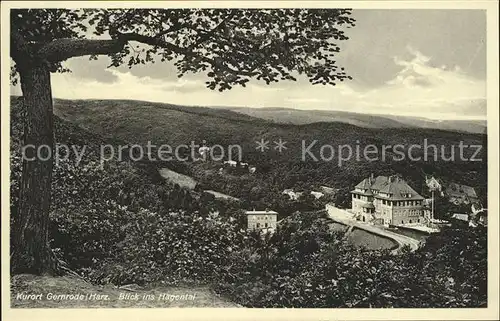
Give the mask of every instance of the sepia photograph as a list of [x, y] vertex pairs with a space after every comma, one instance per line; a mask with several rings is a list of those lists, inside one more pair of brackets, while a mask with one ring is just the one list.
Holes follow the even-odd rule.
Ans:
[[2, 253], [2, 306], [8, 308], [8, 320], [45, 320], [58, 318], [59, 311], [72, 318], [77, 311], [110, 311], [128, 317], [173, 308], [180, 320], [185, 310], [199, 318], [239, 318], [246, 314], [276, 319], [309, 311], [323, 311], [323, 319], [372, 319], [371, 312], [396, 321], [400, 308], [410, 312], [404, 319], [498, 319], [498, 2], [485, 1], [469, 6], [417, 7], [363, 2], [306, 4], [292, 1], [200, 2], [8, 2], [2, 3]]

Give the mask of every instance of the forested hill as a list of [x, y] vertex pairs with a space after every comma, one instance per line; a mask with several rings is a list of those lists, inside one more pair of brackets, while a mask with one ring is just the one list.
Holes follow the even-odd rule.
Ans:
[[357, 141], [374, 143], [381, 142], [388, 144], [407, 143], [421, 141], [425, 138], [439, 144], [457, 143], [461, 140], [481, 141], [485, 140], [485, 135], [426, 128], [367, 128], [341, 122], [319, 122], [299, 125], [275, 123], [228, 110], [199, 107], [191, 107], [131, 100], [67, 100], [55, 99], [54, 113], [61, 118], [72, 122], [84, 128], [108, 137], [134, 143], [145, 143], [149, 140], [157, 144], [179, 144], [194, 141], [206, 140], [208, 144], [223, 144], [238, 143], [244, 145], [248, 143], [253, 144], [255, 139], [265, 137], [281, 137], [291, 142], [293, 138], [315, 140], [338, 144], [345, 143], [353, 144]]
[[[341, 122], [367, 128], [421, 128], [440, 129], [459, 132], [481, 133], [486, 133], [486, 120], [453, 120], [449, 119], [441, 120], [436, 120], [420, 117], [415, 117], [398, 115], [368, 114], [353, 112], [330, 110], [304, 110], [288, 108], [255, 108], [233, 107], [218, 107], [222, 110], [229, 110], [251, 116], [280, 123], [301, 124], [308, 124], [318, 122]], [[485, 104], [478, 107], [485, 111]]]
[[[339, 187], [349, 187], [373, 172], [382, 174], [399, 173], [408, 179], [420, 193], [424, 173], [436, 175], [446, 180], [452, 180], [486, 189], [486, 135], [421, 128], [366, 128], [340, 122], [325, 122], [297, 125], [276, 123], [226, 110], [197, 107], [185, 107], [165, 104], [125, 100], [56, 100], [53, 108], [56, 115], [81, 127], [107, 138], [145, 145], [149, 141], [155, 145], [168, 144], [174, 147], [180, 144], [201, 143], [205, 141], [208, 146], [219, 144], [223, 146], [238, 144], [243, 148], [243, 161], [256, 165], [261, 171], [261, 179], [278, 188], [294, 186], [298, 183], [323, 184]], [[362, 151], [365, 146], [372, 144], [381, 150], [383, 146], [402, 145], [406, 154], [412, 145], [422, 145], [426, 142], [437, 146], [437, 162], [434, 158], [435, 148], [428, 149], [428, 160], [413, 161], [407, 158], [401, 161], [394, 161], [395, 154], [388, 149], [384, 160], [371, 161], [352, 158], [339, 164], [338, 146], [350, 145], [354, 153], [358, 145]], [[210, 176], [210, 166], [205, 164], [204, 170], [186, 169], [185, 174], [198, 175], [197, 179], [203, 182], [211, 181], [217, 186], [209, 186], [237, 197], [245, 196], [238, 190], [249, 188], [237, 187], [227, 181], [232, 178]], [[315, 141], [314, 145], [310, 150], [318, 159], [322, 144], [332, 145], [335, 149], [333, 157], [327, 161], [315, 161], [309, 157], [302, 161], [302, 144], [308, 146]], [[459, 160], [458, 146], [461, 142], [466, 145], [483, 145], [481, 151], [475, 158], [482, 158], [482, 162], [464, 162]], [[270, 148], [265, 154], [255, 149], [255, 141], [270, 140]], [[273, 142], [281, 139], [286, 142], [287, 149], [280, 153], [274, 150]], [[455, 161], [441, 161], [441, 147], [448, 158], [454, 150]], [[424, 157], [423, 149], [413, 149], [414, 157]], [[465, 149], [465, 156], [471, 157], [475, 149]]]

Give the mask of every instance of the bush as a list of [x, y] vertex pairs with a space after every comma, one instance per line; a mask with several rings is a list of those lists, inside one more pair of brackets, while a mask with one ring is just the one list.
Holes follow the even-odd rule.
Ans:
[[[485, 305], [487, 296], [487, 275], [486, 234], [484, 229], [446, 229], [441, 234], [429, 236], [425, 246], [416, 252], [407, 252], [399, 256], [392, 255], [389, 251], [365, 251], [351, 246], [344, 241], [341, 235], [329, 231], [324, 220], [296, 213], [285, 222], [270, 239], [257, 246], [257, 254], [232, 282], [222, 282], [216, 286], [219, 292], [229, 294], [240, 304], [250, 307], [306, 307], [310, 308], [355, 307], [473, 307]], [[254, 272], [255, 266], [263, 267]]]

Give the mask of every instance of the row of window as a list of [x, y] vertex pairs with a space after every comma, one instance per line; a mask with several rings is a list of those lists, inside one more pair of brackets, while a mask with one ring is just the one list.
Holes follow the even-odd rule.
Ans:
[[253, 216], [252, 218], [255, 220], [270, 220], [274, 219], [274, 217], [262, 216]]
[[418, 206], [422, 205], [422, 201], [395, 201], [385, 200], [381, 200], [381, 201], [383, 205], [396, 206]]
[[369, 197], [356, 194], [352, 194], [354, 198], [354, 199], [358, 199], [366, 201], [372, 201], [373, 199], [373, 197]]
[[418, 210], [405, 210], [403, 211], [397, 211], [396, 213], [400, 215], [401, 216], [416, 216], [421, 215], [422, 212]]
[[403, 220], [401, 220], [401, 224], [410, 223], [410, 224], [413, 223], [419, 223], [422, 221], [419, 219], [415, 220], [411, 220], [411, 219], [407, 221]]
[[261, 226], [261, 223], [253, 223], [255, 224], [250, 224], [250, 228], [272, 228], [273, 226], [274, 225], [267, 223], [263, 223]]
[[[417, 206], [422, 205], [422, 201], [394, 201], [382, 199], [383, 200], [379, 200], [383, 205], [396, 206]], [[373, 197], [369, 197], [356, 194], [352, 194], [354, 199], [358, 199], [364, 201], [373, 201]]]

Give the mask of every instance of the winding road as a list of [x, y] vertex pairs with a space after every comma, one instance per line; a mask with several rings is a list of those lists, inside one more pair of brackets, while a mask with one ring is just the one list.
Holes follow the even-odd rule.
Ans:
[[353, 218], [353, 214], [349, 212], [335, 207], [331, 205], [327, 205], [326, 209], [329, 216], [332, 220], [345, 225], [355, 227], [393, 240], [398, 243], [399, 246], [393, 250], [393, 254], [398, 254], [403, 246], [408, 245], [412, 251], [417, 250], [420, 246], [420, 241], [416, 239], [389, 231], [381, 227], [380, 227], [366, 223], [362, 223], [358, 221]]

